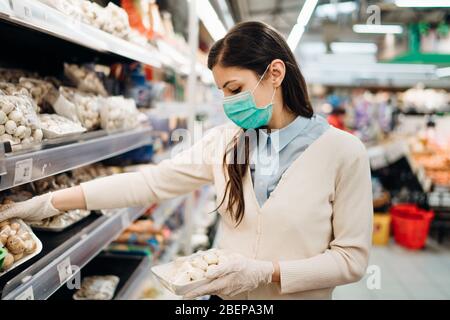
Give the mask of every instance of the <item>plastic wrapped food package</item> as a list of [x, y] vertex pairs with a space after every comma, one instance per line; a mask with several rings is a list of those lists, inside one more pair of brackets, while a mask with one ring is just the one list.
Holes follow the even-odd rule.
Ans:
[[79, 134], [85, 132], [86, 130], [80, 123], [72, 121], [62, 116], [55, 114], [40, 114], [39, 117], [41, 125], [42, 130], [45, 138], [51, 139], [65, 136]]
[[34, 77], [38, 76], [35, 73], [23, 70], [17, 69], [10, 69], [0, 68], [0, 81], [4, 82], [17, 83], [19, 82], [20, 78], [25, 77]]
[[0, 222], [0, 248], [3, 248], [4, 257], [0, 261], [0, 276], [11, 270], [39, 253], [42, 249], [42, 245], [37, 237], [33, 233], [29, 227], [20, 219], [13, 219]]
[[34, 109], [34, 104], [30, 97], [26, 95], [0, 95], [0, 142], [10, 141], [11, 145], [15, 146], [20, 144], [27, 145], [35, 143], [39, 143], [42, 141], [43, 135], [38, 117]]
[[132, 99], [127, 99], [122, 96], [114, 96], [102, 100], [102, 104], [100, 109], [101, 123], [101, 127], [105, 130], [109, 131], [122, 130], [126, 130], [136, 128], [139, 124], [139, 112], [136, 107], [135, 101]]
[[95, 72], [83, 67], [74, 64], [70, 64], [64, 63], [64, 73], [67, 78], [80, 90], [89, 93], [97, 94], [103, 96], [107, 96], [107, 92], [103, 84]]
[[82, 12], [79, 6], [80, 0], [39, 0], [39, 1], [48, 5], [69, 16], [75, 19], [80, 20], [82, 17]]
[[207, 251], [201, 251], [187, 257], [181, 257], [174, 261], [174, 267], [172, 271], [171, 280], [174, 284], [181, 285], [189, 284], [191, 282], [204, 279], [206, 273], [208, 269], [215, 265], [219, 265], [219, 260], [222, 264], [227, 260], [226, 255], [223, 251], [215, 249], [211, 249]]
[[110, 300], [114, 297], [115, 291], [120, 280], [119, 277], [112, 275], [107, 275], [105, 276], [95, 276], [85, 277], [82, 281], [81, 288], [72, 296], [76, 300]]
[[53, 217], [48, 218], [41, 221], [35, 222], [29, 223], [34, 229], [44, 231], [61, 231], [66, 228], [76, 223], [89, 216], [91, 212], [87, 210], [72, 210], [65, 212]]
[[57, 93], [57, 91], [53, 84], [47, 81], [42, 80], [33, 78], [28, 78], [22, 77], [19, 81], [20, 86], [28, 90], [32, 98], [38, 106], [42, 106], [45, 101], [50, 100], [50, 101], [54, 98], [48, 98], [48, 96], [54, 97]]
[[60, 94], [53, 105], [53, 107], [56, 113], [69, 119], [75, 122], [79, 122], [84, 127], [88, 130], [96, 130], [100, 125], [99, 98], [95, 96], [84, 94], [74, 89], [64, 87], [60, 87], [59, 90]]

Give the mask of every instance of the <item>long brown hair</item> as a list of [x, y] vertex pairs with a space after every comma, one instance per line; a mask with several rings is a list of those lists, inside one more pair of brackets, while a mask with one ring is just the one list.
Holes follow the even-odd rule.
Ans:
[[[285, 77], [281, 85], [284, 105], [291, 112], [297, 115], [309, 118], [313, 116], [313, 110], [309, 98], [305, 81], [294, 56], [283, 36], [270, 26], [261, 22], [244, 22], [236, 25], [221, 39], [212, 46], [208, 58], [208, 68], [212, 70], [214, 66], [219, 65], [223, 67], [237, 67], [253, 71], [260, 78], [269, 64], [276, 59], [281, 59], [286, 67]], [[244, 217], [245, 206], [243, 184], [243, 180], [247, 173], [249, 162], [249, 138], [244, 134], [240, 134], [233, 139], [224, 156], [223, 160], [224, 168], [228, 176], [224, 196], [219, 207], [223, 204], [228, 193], [228, 201], [226, 209], [238, 226]], [[233, 160], [227, 162], [227, 158], [230, 154]], [[238, 161], [240, 157], [244, 157], [244, 161]]]

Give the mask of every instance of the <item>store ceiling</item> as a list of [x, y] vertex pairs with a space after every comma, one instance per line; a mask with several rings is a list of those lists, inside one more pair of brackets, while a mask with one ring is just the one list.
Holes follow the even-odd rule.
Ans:
[[[340, 29], [346, 29], [351, 30], [351, 26], [355, 23], [366, 22], [368, 15], [366, 11], [368, 6], [375, 5], [380, 9], [382, 23], [389, 23], [406, 24], [415, 21], [425, 21], [433, 23], [437, 23], [443, 20], [449, 13], [449, 9], [438, 8], [434, 9], [400, 8], [395, 5], [392, 0], [381, 1], [379, 0], [362, 0], [358, 1], [344, 0], [319, 0], [316, 8], [316, 12], [311, 19], [308, 32], [314, 34], [323, 34], [324, 30], [322, 29], [323, 23], [338, 25]], [[233, 16], [236, 22], [252, 20], [261, 20], [271, 25], [284, 34], [288, 35], [296, 21], [305, 0], [227, 0]], [[318, 8], [324, 5], [336, 4], [353, 2], [355, 5], [355, 10], [350, 13], [339, 14], [335, 19], [329, 17], [325, 18], [318, 16]]]
[[[362, 0], [358, 1], [346, 0], [319, 0], [314, 12], [295, 52], [299, 62], [305, 72], [306, 77], [317, 82], [327, 83], [331, 80], [326, 75], [334, 73], [333, 80], [338, 84], [372, 83], [383, 85], [408, 86], [422, 81], [431, 85], [442, 86], [441, 81], [435, 81], [434, 69], [411, 66], [382, 69], [378, 62], [408, 51], [408, 25], [412, 23], [425, 22], [436, 24], [442, 21], [450, 22], [450, 8], [401, 8], [396, 6], [393, 0]], [[306, 0], [226, 0], [235, 22], [258, 20], [265, 22], [273, 26], [287, 37], [292, 29]], [[403, 26], [403, 33], [389, 38], [382, 34], [368, 34], [354, 33], [353, 24], [367, 24], [371, 13], [370, 8], [380, 11], [379, 24], [394, 24]], [[369, 43], [377, 46], [377, 52], [370, 54], [338, 54], [329, 48], [333, 42]], [[393, 43], [391, 51], [396, 51], [389, 57], [384, 56], [386, 45], [389, 41]], [[211, 0], [216, 3], [224, 0]]]

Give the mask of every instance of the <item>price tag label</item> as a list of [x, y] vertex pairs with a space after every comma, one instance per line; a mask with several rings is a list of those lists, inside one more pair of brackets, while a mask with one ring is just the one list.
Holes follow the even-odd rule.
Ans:
[[31, 181], [32, 176], [32, 172], [33, 160], [31, 159], [24, 159], [26, 160], [17, 161], [15, 165], [14, 184], [14, 185], [26, 183]]
[[70, 264], [70, 259], [69, 257], [65, 259], [62, 262], [57, 265], [57, 267], [60, 283], [61, 284], [65, 283], [72, 275], [73, 274], [72, 269], [71, 262]]
[[31, 8], [28, 6], [26, 2], [22, 1], [18, 1], [10, 0], [10, 5], [16, 15], [21, 18], [32, 18], [33, 16]]
[[16, 297], [15, 300], [34, 300], [34, 294], [32, 286], [29, 286], [27, 289]]

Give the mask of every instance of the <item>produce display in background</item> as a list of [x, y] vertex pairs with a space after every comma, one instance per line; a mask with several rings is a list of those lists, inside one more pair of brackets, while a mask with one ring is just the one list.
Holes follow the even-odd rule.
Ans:
[[64, 73], [66, 77], [70, 80], [71, 84], [81, 91], [98, 95], [103, 96], [107, 96], [107, 92], [103, 84], [94, 71], [88, 70], [87, 68], [78, 66], [79, 65], [64, 63]]
[[0, 69], [0, 142], [9, 142], [13, 147], [13, 151], [41, 142], [43, 138], [50, 139], [76, 134], [80, 134], [87, 130], [92, 131], [100, 128], [109, 131], [134, 129], [140, 125], [139, 114], [133, 99], [127, 99], [122, 96], [108, 96], [102, 81], [96, 72], [85, 67], [65, 63], [64, 72], [66, 79], [73, 87], [61, 85], [62, 81], [52, 78], [41, 78], [36, 74], [14, 69]]
[[408, 113], [422, 113], [426, 114], [436, 112], [450, 112], [450, 94], [447, 90], [427, 89], [420, 83], [415, 87], [407, 90], [403, 93], [399, 94], [399, 98], [400, 102], [399, 106], [402, 111]]

